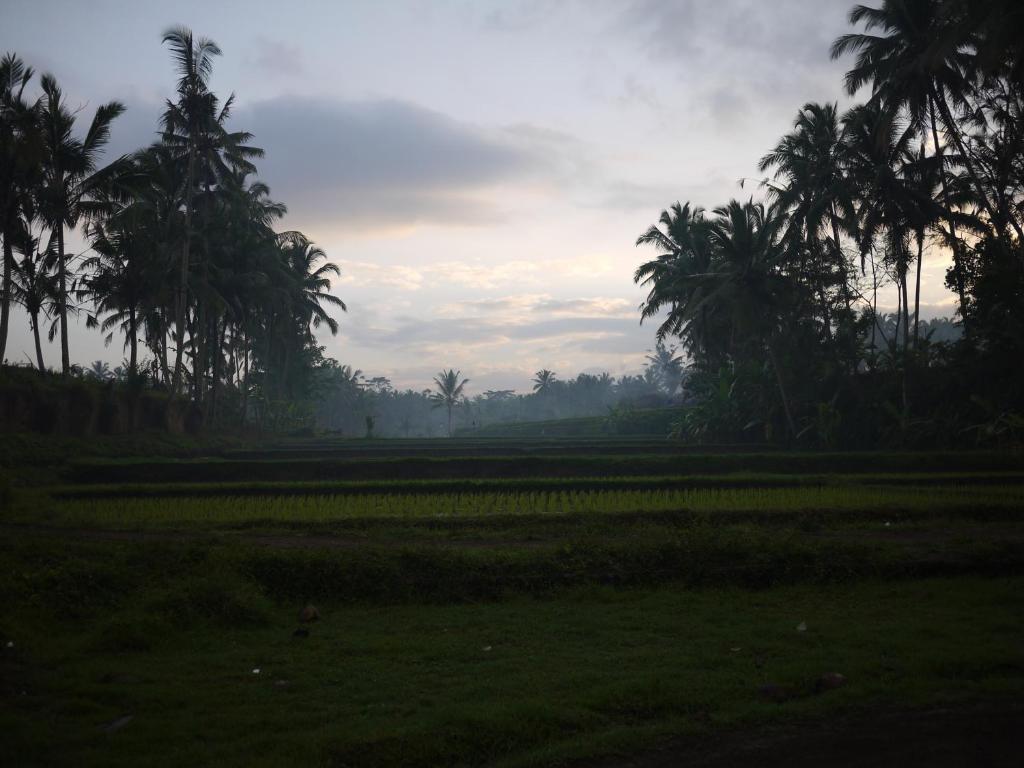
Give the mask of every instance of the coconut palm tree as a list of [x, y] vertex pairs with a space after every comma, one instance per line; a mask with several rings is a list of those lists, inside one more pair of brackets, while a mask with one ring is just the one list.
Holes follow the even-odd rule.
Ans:
[[796, 285], [784, 270], [787, 254], [783, 236], [786, 220], [779, 206], [733, 200], [729, 204], [715, 209], [708, 223], [707, 240], [713, 259], [707, 272], [690, 275], [680, 286], [684, 291], [675, 298], [679, 308], [679, 320], [683, 327], [706, 310], [724, 319], [728, 325], [732, 351], [739, 351], [744, 347], [766, 351], [773, 370], [790, 436], [795, 437], [796, 427], [777, 347], [784, 319], [798, 305]]
[[222, 53], [216, 43], [206, 38], [195, 39], [191, 31], [183, 27], [174, 27], [164, 32], [162, 40], [170, 49], [178, 72], [177, 101], [168, 100], [163, 118], [163, 143], [183, 155], [186, 169], [182, 194], [182, 205], [184, 210], [183, 231], [175, 303], [176, 350], [171, 389], [176, 394], [180, 391], [182, 377], [182, 360], [185, 342], [186, 320], [194, 198], [198, 173], [197, 161], [206, 136], [210, 133], [216, 121], [218, 101], [216, 97], [209, 89], [209, 79], [212, 74], [213, 60]]
[[331, 284], [330, 275], [339, 276], [340, 270], [335, 263], [327, 261], [326, 253], [300, 232], [290, 231], [278, 235], [278, 242], [281, 253], [293, 279], [293, 308], [299, 321], [304, 328], [319, 328], [323, 323], [334, 336], [339, 328], [337, 321], [329, 314], [327, 306], [335, 307], [344, 312], [348, 309], [343, 301], [329, 292]]
[[435, 388], [428, 397], [435, 403], [434, 408], [444, 407], [447, 409], [448, 425], [448, 436], [452, 438], [452, 418], [453, 408], [461, 402], [465, 385], [470, 381], [466, 379], [461, 379], [461, 371], [456, 371], [452, 369], [442, 371], [434, 378]]
[[689, 293], [687, 287], [694, 275], [703, 274], [709, 270], [712, 259], [704, 208], [691, 208], [689, 201], [681, 206], [677, 201], [667, 210], [662, 211], [658, 224], [652, 226], [636, 240], [636, 245], [654, 246], [659, 252], [656, 258], [641, 265], [634, 274], [634, 282], [650, 287], [648, 295], [641, 305], [641, 321], [658, 316], [664, 309], [669, 310], [666, 317], [657, 330], [657, 338], [662, 339], [671, 334], [686, 338], [691, 354], [706, 360], [720, 353], [717, 342], [721, 335], [711, 308], [706, 306], [694, 317], [685, 313], [681, 297]]
[[38, 126], [38, 109], [24, 100], [24, 91], [33, 76], [33, 70], [27, 66], [14, 53], [6, 53], [0, 61], [0, 237], [3, 241], [2, 254], [2, 282], [0, 286], [0, 364], [4, 360], [9, 327], [10, 307], [13, 297], [14, 248], [24, 224], [20, 219], [20, 208], [24, 196], [31, 194], [38, 181], [37, 175], [40, 146]]
[[[893, 119], [902, 111], [924, 140], [931, 141], [935, 156], [941, 156], [945, 150], [939, 136], [939, 118], [946, 135], [958, 149], [955, 161], [964, 166], [975, 190], [978, 203], [994, 223], [997, 219], [965, 145], [961, 129], [953, 112], [970, 110], [967, 97], [971, 93], [975, 62], [972, 51], [972, 30], [955, 7], [944, 0], [884, 0], [879, 8], [856, 5], [849, 14], [851, 24], [864, 24], [865, 33], [850, 33], [837, 38], [830, 51], [834, 60], [848, 53], [857, 53], [855, 66], [845, 74], [847, 91], [851, 96], [868, 83], [872, 89], [871, 101]], [[966, 277], [963, 247], [956, 235], [956, 223], [951, 212], [947, 219], [953, 243], [955, 281], [961, 305], [966, 306]], [[944, 206], [952, 212], [947, 183], [943, 174]], [[1019, 240], [1024, 241], [1024, 233], [1016, 221], [1012, 221]], [[867, 34], [877, 29], [883, 34]]]
[[37, 367], [42, 372], [46, 371], [41, 342], [40, 327], [41, 317], [49, 320], [49, 308], [58, 305], [56, 278], [50, 266], [55, 262], [56, 247], [54, 234], [50, 233], [47, 246], [40, 251], [41, 236], [33, 233], [32, 223], [35, 218], [30, 210], [18, 234], [11, 233], [13, 245], [20, 258], [13, 261], [11, 280], [12, 299], [23, 307], [29, 316], [29, 322], [33, 335]]
[[[836, 103], [820, 104], [811, 102], [804, 105], [796, 118], [793, 131], [783, 137], [772, 151], [761, 158], [758, 168], [762, 172], [774, 170], [775, 184], [767, 184], [768, 192], [789, 215], [790, 237], [796, 248], [831, 253], [834, 271], [828, 282], [837, 281], [845, 308], [850, 309], [849, 266], [842, 246], [841, 231], [848, 230], [854, 218], [854, 191], [844, 166], [842, 130]], [[823, 309], [828, 323], [828, 303], [825, 299]], [[824, 285], [818, 285], [818, 291], [824, 295]]]
[[102, 209], [95, 199], [96, 192], [111, 180], [121, 162], [117, 161], [101, 169], [97, 165], [109, 138], [111, 124], [126, 108], [115, 100], [98, 108], [83, 139], [74, 136], [76, 112], [68, 108], [55, 78], [45, 73], [40, 80], [43, 92], [39, 114], [42, 143], [42, 184], [38, 191], [40, 214], [55, 234], [56, 243], [58, 312], [61, 341], [61, 362], [63, 375], [68, 375], [70, 371], [68, 328], [68, 257], [64, 243], [64, 228], [74, 228], [83, 220], [89, 221], [99, 215]]
[[556, 381], [556, 373], [548, 369], [543, 369], [535, 373], [533, 380], [533, 391], [539, 395], [543, 395], [549, 393], [552, 389]]
[[654, 351], [646, 355], [647, 367], [651, 372], [651, 377], [658, 387], [670, 396], [674, 395], [682, 384], [683, 376], [683, 362], [682, 357], [676, 354], [675, 346], [667, 347], [662, 340], [658, 340]]

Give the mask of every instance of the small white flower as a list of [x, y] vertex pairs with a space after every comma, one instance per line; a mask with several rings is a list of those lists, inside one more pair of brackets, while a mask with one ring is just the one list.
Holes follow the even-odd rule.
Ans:
[[485, 646], [481, 649], [485, 652], [488, 652], [492, 650], [492, 646], [488, 645], [489, 646]]
[[257, 675], [259, 675], [261, 673], [261, 669], [259, 668], [253, 668], [252, 670], [252, 674]]
[[14, 647], [14, 642], [12, 641], [8, 641], [6, 644], [6, 648], [10, 649]]
[[801, 622], [796, 626], [796, 630], [799, 632], [804, 632], [807, 630], [807, 626], [806, 622]]

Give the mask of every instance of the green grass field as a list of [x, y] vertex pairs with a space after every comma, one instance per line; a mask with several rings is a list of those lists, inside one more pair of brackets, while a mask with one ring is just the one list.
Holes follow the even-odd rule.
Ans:
[[[954, 712], [980, 706], [1012, 710], [1024, 691], [1024, 462], [1019, 454], [867, 454], [701, 453], [636, 439], [474, 440], [448, 441], [295, 441], [272, 445], [216, 445], [158, 446], [102, 444], [91, 458], [84, 446], [44, 461], [33, 451], [3, 456], [11, 491], [0, 514], [0, 754], [16, 756], [14, 765], [586, 765], [641, 764], [660, 746], [763, 728], [938, 706]], [[302, 625], [297, 613], [312, 602], [320, 620]], [[843, 675], [843, 685], [822, 684], [833, 672]]]

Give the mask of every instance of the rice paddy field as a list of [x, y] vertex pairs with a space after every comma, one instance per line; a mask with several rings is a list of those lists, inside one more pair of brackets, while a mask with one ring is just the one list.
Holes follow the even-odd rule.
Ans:
[[794, 764], [875, 764], [896, 738], [910, 746], [900, 765], [1017, 765], [1016, 735], [1024, 721], [1024, 456], [1019, 452], [814, 454], [720, 446], [711, 448], [635, 438], [476, 440], [351, 441], [316, 439], [147, 452], [144, 445], [2, 453], [7, 484], [0, 524], [0, 763], [14, 765], [361, 765], [638, 766], [756, 764], [750, 744]]

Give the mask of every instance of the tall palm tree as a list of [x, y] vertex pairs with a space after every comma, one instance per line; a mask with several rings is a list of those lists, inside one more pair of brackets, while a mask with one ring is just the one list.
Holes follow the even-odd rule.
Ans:
[[[851, 303], [848, 266], [841, 239], [841, 230], [848, 229], [854, 217], [854, 193], [844, 166], [842, 130], [836, 103], [820, 104], [812, 102], [804, 105], [796, 118], [793, 131], [783, 137], [772, 151], [761, 158], [758, 168], [762, 172], [774, 169], [775, 184], [767, 184], [769, 196], [774, 197], [790, 218], [790, 236], [797, 248], [828, 251], [831, 255], [841, 296], [848, 311]], [[827, 301], [823, 310], [828, 317]], [[819, 286], [819, 291], [824, 293], [824, 286]]]
[[119, 160], [100, 170], [98, 162], [109, 139], [111, 123], [126, 109], [121, 103], [114, 101], [98, 107], [83, 140], [73, 135], [77, 114], [66, 106], [61, 89], [52, 75], [46, 73], [41, 80], [43, 95], [40, 107], [40, 121], [43, 144], [42, 169], [42, 186], [39, 192], [41, 214], [56, 236], [58, 312], [61, 340], [61, 370], [66, 376], [70, 371], [68, 328], [68, 257], [64, 244], [64, 228], [76, 228], [81, 220], [90, 220], [101, 212], [93, 198], [98, 189], [109, 182], [119, 165]]
[[184, 352], [193, 209], [197, 175], [197, 160], [206, 135], [210, 133], [216, 119], [217, 98], [209, 89], [209, 80], [212, 73], [213, 59], [222, 53], [214, 41], [204, 38], [195, 39], [191, 31], [183, 27], [175, 27], [165, 31], [161, 41], [169, 46], [178, 71], [177, 102], [168, 101], [163, 119], [164, 143], [183, 154], [186, 168], [183, 191], [184, 229], [179, 263], [175, 305], [176, 349], [171, 390], [175, 395], [179, 392], [182, 379], [182, 358]]
[[678, 298], [680, 322], [684, 325], [707, 309], [727, 321], [734, 352], [746, 347], [766, 351], [773, 370], [790, 436], [795, 437], [796, 427], [777, 347], [784, 320], [797, 304], [795, 285], [783, 269], [787, 256], [783, 238], [786, 219], [778, 205], [734, 201], [715, 209], [708, 226], [708, 244], [714, 256], [707, 272], [691, 275], [681, 285], [683, 292]]
[[658, 339], [663, 339], [670, 334], [685, 337], [693, 356], [705, 359], [715, 356], [721, 351], [716, 345], [720, 329], [714, 326], [715, 318], [711, 307], [704, 306], [696, 316], [687, 315], [681, 296], [688, 294], [687, 287], [694, 275], [706, 273], [711, 266], [712, 252], [708, 238], [709, 228], [702, 208], [691, 208], [689, 201], [681, 206], [677, 201], [668, 210], [662, 211], [658, 224], [652, 226], [636, 240], [636, 245], [654, 246], [659, 252], [655, 259], [642, 264], [634, 273], [634, 282], [651, 287], [641, 307], [641, 321], [658, 316], [664, 309], [669, 310], [666, 317], [657, 330]]
[[34, 235], [31, 226], [33, 219], [30, 212], [13, 244], [20, 257], [12, 263], [12, 298], [26, 310], [33, 336], [37, 367], [42, 372], [46, 371], [41, 342], [41, 315], [48, 319], [48, 307], [58, 305], [56, 277], [50, 268], [56, 253], [55, 237], [51, 231], [47, 246], [40, 251], [41, 235]]
[[83, 261], [84, 281], [80, 296], [92, 299], [97, 314], [87, 319], [88, 327], [99, 326], [106, 335], [106, 343], [110, 343], [114, 329], [121, 329], [129, 352], [129, 376], [134, 377], [138, 372], [138, 350], [140, 330], [146, 311], [156, 304], [163, 271], [154, 259], [155, 252], [150, 211], [146, 205], [130, 204], [105, 220], [94, 223], [89, 229], [90, 243], [95, 255]]
[[38, 180], [36, 179], [40, 146], [38, 126], [38, 109], [24, 100], [24, 91], [33, 76], [33, 70], [27, 66], [14, 53], [6, 53], [0, 61], [0, 237], [3, 241], [2, 256], [2, 282], [0, 286], [0, 363], [4, 361], [9, 327], [10, 307], [13, 297], [14, 246], [22, 228], [19, 213], [22, 198], [31, 193]]
[[340, 270], [335, 263], [327, 261], [326, 253], [300, 232], [290, 231], [278, 236], [279, 247], [294, 281], [293, 292], [294, 299], [293, 308], [297, 318], [304, 328], [318, 328], [323, 323], [334, 336], [339, 328], [337, 321], [330, 315], [327, 306], [333, 306], [344, 312], [348, 309], [343, 301], [329, 292], [331, 284], [330, 275], [340, 276]]
[[461, 372], [451, 369], [440, 371], [434, 378], [436, 389], [430, 393], [430, 399], [434, 401], [435, 408], [446, 407], [448, 420], [448, 436], [452, 438], [452, 418], [453, 408], [461, 402], [465, 385], [470, 381], [466, 379], [461, 379]]
[[[953, 116], [953, 111], [967, 109], [974, 64], [971, 30], [958, 13], [950, 12], [953, 6], [943, 0], [884, 0], [878, 9], [857, 5], [849, 12], [850, 23], [864, 25], [866, 33], [850, 33], [837, 38], [830, 51], [834, 60], [848, 53], [857, 53], [856, 65], [846, 73], [846, 90], [852, 95], [865, 85], [872, 84], [872, 100], [893, 119], [903, 110], [912, 125], [917, 128], [923, 139], [931, 141], [935, 156], [942, 156], [944, 149], [937, 130], [940, 116], [946, 134], [958, 149], [957, 162], [964, 165], [976, 191], [978, 203], [994, 222], [996, 218], [964, 144], [959, 125]], [[947, 219], [952, 238], [955, 280], [961, 305], [966, 306], [966, 278], [963, 247], [956, 235], [956, 223], [951, 212]], [[952, 211], [944, 174], [943, 189], [946, 208]], [[1024, 241], [1024, 231], [1014, 222], [1018, 238]], [[868, 34], [878, 29], [884, 34]]]
[[535, 373], [533, 380], [533, 391], [540, 395], [550, 392], [556, 380], [556, 373], [548, 369], [543, 369]]

